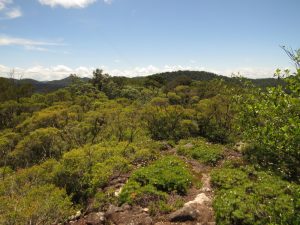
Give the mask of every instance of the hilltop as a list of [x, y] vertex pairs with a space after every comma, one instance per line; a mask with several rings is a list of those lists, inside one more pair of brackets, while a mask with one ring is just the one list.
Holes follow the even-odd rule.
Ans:
[[[174, 72], [170, 72], [160, 73], [142, 77], [135, 77], [131, 78], [125, 77], [111, 77], [112, 80], [121, 80], [124, 84], [128, 85], [132, 85], [143, 86], [147, 79], [153, 77], [157, 77], [162, 79], [166, 81], [167, 83], [172, 84], [172, 82], [180, 81], [209, 81], [215, 79], [222, 79], [229, 83], [232, 82], [232, 83], [236, 82], [236, 78], [234, 78], [203, 71], [176, 71]], [[31, 84], [35, 92], [44, 93], [53, 91], [69, 86], [74, 80], [74, 76], [71, 75], [67, 77], [60, 80], [44, 81], [38, 81], [33, 79], [29, 79], [13, 80], [17, 83], [24, 84]], [[264, 88], [267, 87], [275, 86], [279, 84], [283, 84], [283, 82], [277, 79], [271, 78], [261, 78], [257, 79], [245, 79], [251, 82], [256, 86]], [[91, 78], [86, 77], [82, 78], [77, 78], [84, 82], [87, 82], [91, 80]], [[0, 78], [1, 79], [7, 79], [5, 78]]]

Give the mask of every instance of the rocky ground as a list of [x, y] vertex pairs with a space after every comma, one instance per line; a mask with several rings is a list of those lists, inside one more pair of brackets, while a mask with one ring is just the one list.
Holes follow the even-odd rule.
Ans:
[[[212, 201], [214, 195], [210, 180], [211, 179], [210, 174], [212, 167], [200, 163], [199, 161], [180, 156], [187, 164], [193, 172], [201, 181], [202, 187], [198, 189], [193, 187], [184, 198], [185, 202], [182, 208], [181, 208], [176, 211], [166, 215], [162, 215], [154, 217], [150, 216], [148, 208], [143, 208], [139, 206], [131, 206], [126, 204], [120, 207], [111, 204], [105, 212], [94, 212], [83, 215], [79, 212], [73, 217], [72, 221], [70, 221], [65, 225], [178, 225], [215, 225], [214, 212], [212, 206]], [[120, 178], [113, 181], [113, 186], [116, 187], [117, 192], [126, 182], [126, 178]], [[226, 158], [232, 159], [233, 158], [240, 157], [240, 155], [234, 152], [227, 152]], [[176, 149], [171, 149], [165, 152], [167, 154], [176, 154]], [[219, 163], [220, 166], [224, 160]]]

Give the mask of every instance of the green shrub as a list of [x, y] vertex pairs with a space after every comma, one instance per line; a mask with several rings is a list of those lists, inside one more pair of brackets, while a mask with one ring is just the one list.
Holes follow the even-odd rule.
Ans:
[[168, 195], [164, 192], [158, 190], [152, 185], [150, 184], [142, 186], [140, 183], [133, 180], [130, 180], [125, 186], [120, 195], [119, 199], [121, 204], [123, 203], [136, 204], [141, 205], [139, 206], [145, 207], [151, 202], [157, 202], [161, 200], [166, 200], [167, 196]]
[[105, 186], [109, 181], [112, 176], [119, 176], [122, 174], [129, 172], [130, 168], [130, 164], [129, 163], [125, 158], [119, 156], [115, 156], [101, 163], [98, 163], [93, 167], [92, 172], [92, 179], [93, 187], [96, 188], [101, 188]]
[[139, 204], [146, 205], [151, 202], [157, 202], [166, 199], [168, 193], [175, 192], [179, 194], [185, 194], [192, 183], [192, 176], [186, 167], [184, 163], [176, 157], [172, 156], [162, 157], [161, 159], [146, 167], [138, 169], [133, 173], [128, 182], [124, 187], [120, 195], [120, 202], [123, 203], [127, 202], [131, 204], [134, 203]]
[[147, 167], [142, 168], [138, 170], [132, 175], [132, 179], [137, 181], [143, 185], [151, 184], [157, 188], [157, 189], [162, 191], [167, 192], [175, 191], [180, 194], [185, 194], [188, 188], [191, 184], [192, 177], [186, 167], [184, 163], [176, 157], [168, 156], [169, 157], [164, 157], [157, 161], [153, 164]]
[[0, 179], [2, 180], [7, 176], [8, 176], [13, 173], [13, 170], [9, 167], [0, 167]]
[[179, 199], [174, 202], [169, 202], [161, 200], [156, 203], [152, 203], [149, 205], [149, 209], [150, 215], [152, 215], [154, 216], [160, 213], [162, 214], [166, 214], [171, 213], [171, 212], [180, 208], [183, 207], [184, 203], [182, 199]]
[[71, 215], [75, 212], [69, 197], [67, 196], [65, 191], [56, 187], [52, 185], [46, 185], [42, 186], [38, 186], [34, 187], [24, 186], [21, 193], [13, 193], [10, 195], [0, 196], [0, 224], [9, 224], [13, 225], [24, 224], [43, 224], [48, 225], [55, 224], [59, 222], [63, 222]]
[[133, 163], [137, 165], [137, 164], [146, 165], [150, 162], [156, 159], [157, 159], [158, 155], [155, 151], [147, 149], [141, 149], [136, 152], [133, 157]]
[[188, 156], [201, 162], [206, 164], [215, 165], [219, 160], [223, 158], [223, 154], [224, 150], [223, 151], [223, 146], [220, 145], [207, 143], [204, 139], [190, 139], [188, 140], [184, 140], [180, 141], [179, 145], [177, 148], [177, 152], [179, 155], [183, 155]]
[[[257, 163], [266, 168], [272, 170], [284, 178], [300, 183], [300, 116], [300, 94], [299, 90], [300, 84], [300, 70], [298, 67], [296, 71], [292, 76], [287, 69], [282, 75], [281, 70], [277, 70], [275, 74], [278, 78], [287, 77], [284, 79], [285, 86], [280, 85], [275, 87], [268, 88], [265, 90], [253, 90], [247, 95], [237, 95], [239, 110], [239, 118], [238, 122], [239, 132], [242, 132], [245, 141], [254, 146], [246, 151], [248, 159], [253, 163]], [[292, 60], [300, 59], [300, 50], [295, 53], [289, 51], [288, 55], [293, 55]]]
[[233, 169], [221, 168], [223, 169], [213, 171], [211, 175], [213, 183], [213, 185], [217, 188], [226, 189], [230, 189], [235, 187], [241, 185], [245, 184], [248, 180], [248, 176], [245, 172], [238, 169]]
[[295, 225], [300, 223], [300, 214], [298, 213], [300, 209], [300, 186], [282, 180], [265, 172], [259, 172], [247, 167], [242, 169], [221, 169], [215, 170], [212, 174], [212, 180], [213, 186], [217, 188], [214, 202], [213, 204], [215, 211], [217, 223], [223, 225], [240, 224], [242, 225], [247, 224], [255, 224], [259, 225], [272, 224], [291, 224]]
[[61, 166], [57, 174], [57, 180], [56, 184], [62, 187], [66, 187], [68, 194], [72, 194], [74, 202], [80, 202], [84, 201], [93, 194], [96, 188], [105, 186], [111, 177], [111, 176], [127, 172], [129, 168], [129, 162], [124, 157], [118, 156], [120, 146], [105, 146], [100, 144], [98, 145], [88, 146], [70, 151], [64, 154], [60, 162]]
[[110, 204], [117, 204], [117, 198], [115, 195], [115, 190], [111, 188], [104, 192], [105, 191], [99, 191], [95, 194], [93, 198], [93, 202], [89, 205], [90, 209], [94, 211], [102, 211], [105, 207], [106, 206]]

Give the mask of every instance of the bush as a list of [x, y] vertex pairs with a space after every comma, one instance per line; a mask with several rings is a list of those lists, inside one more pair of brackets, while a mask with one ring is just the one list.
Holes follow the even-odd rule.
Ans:
[[172, 140], [177, 141], [183, 138], [196, 135], [198, 131], [198, 126], [195, 120], [196, 111], [190, 109], [186, 109], [179, 105], [168, 105], [168, 99], [162, 98], [154, 98], [151, 102], [145, 109], [143, 114], [143, 118], [146, 124], [146, 126], [152, 139], [157, 140]]
[[21, 141], [17, 145], [15, 149], [9, 155], [11, 158], [15, 167], [27, 167], [44, 161], [50, 158], [59, 158], [62, 154], [66, 148], [66, 143], [62, 140], [59, 129], [48, 127], [50, 128], [41, 128], [36, 130], [32, 132]]
[[121, 193], [120, 198], [119, 197], [121, 204], [127, 202], [125, 203], [132, 204], [137, 204], [143, 207], [147, 207], [147, 205], [151, 202], [156, 202], [162, 200], [166, 200], [167, 196], [168, 195], [164, 192], [157, 190], [153, 185], [149, 184], [144, 186], [140, 183], [136, 181], [132, 180], [130, 180], [125, 186]]
[[242, 169], [217, 169], [212, 174], [212, 180], [213, 186], [217, 188], [213, 206], [215, 210], [217, 223], [222, 225], [241, 224], [255, 224], [259, 225], [270, 224], [300, 224], [300, 218], [299, 212], [300, 208], [300, 186], [284, 181], [277, 177], [264, 172], [255, 171], [253, 168], [246, 168]]
[[184, 163], [176, 157], [172, 156], [162, 157], [161, 159], [146, 167], [137, 170], [133, 173], [128, 182], [124, 187], [120, 195], [120, 203], [125, 203], [126, 202], [132, 204], [132, 203], [141, 204], [145, 206], [151, 202], [155, 202], [166, 199], [168, 193], [175, 192], [179, 194], [185, 194], [192, 183], [192, 176], [186, 167]]
[[130, 164], [129, 163], [125, 158], [119, 156], [115, 156], [101, 163], [98, 163], [93, 167], [92, 172], [92, 181], [94, 189], [99, 188], [103, 188], [109, 181], [113, 176], [119, 176], [122, 174], [129, 172], [130, 168]]
[[191, 139], [187, 140], [183, 140], [179, 142], [179, 146], [177, 148], [177, 152], [178, 154], [188, 156], [194, 159], [198, 160], [203, 163], [211, 165], [215, 165], [219, 160], [223, 158], [223, 154], [224, 150], [223, 151], [223, 146], [220, 145], [207, 143], [204, 139]]
[[74, 211], [70, 198], [66, 195], [65, 190], [59, 189], [52, 185], [46, 185], [44, 186], [40, 186], [23, 189], [23, 193], [19, 195], [18, 194], [14, 194], [10, 196], [0, 196], [0, 224], [41, 224], [50, 225], [56, 223], [65, 221]]
[[[284, 76], [288, 76], [283, 80], [287, 83], [284, 87], [280, 86], [269, 88], [265, 90], [252, 90], [246, 95], [241, 95], [237, 96], [239, 103], [239, 131], [242, 131], [245, 141], [255, 146], [246, 154], [253, 163], [257, 163], [264, 167], [272, 170], [286, 179], [292, 180], [300, 183], [300, 116], [300, 93], [299, 89], [300, 85], [300, 68], [296, 73], [290, 76], [288, 70], [282, 76], [280, 69], [274, 74], [279, 77]], [[294, 58], [299, 58], [300, 55], [295, 55]]]

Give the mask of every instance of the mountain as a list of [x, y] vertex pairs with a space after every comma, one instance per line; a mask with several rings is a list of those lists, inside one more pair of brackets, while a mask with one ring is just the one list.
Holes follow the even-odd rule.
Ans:
[[[69, 86], [72, 82], [74, 78], [73, 76], [70, 76], [60, 80], [46, 81], [37, 81], [32, 79], [28, 79], [16, 80], [16, 82], [23, 83], [31, 84], [33, 87], [35, 92], [42, 93], [50, 92], [53, 91]], [[83, 78], [78, 78], [81, 80], [85, 82], [87, 82], [91, 79], [85, 77]]]
[[[139, 86], [144, 84], [147, 79], [155, 76], [162, 78], [168, 83], [170, 83], [179, 79], [183, 79], [201, 81], [206, 81], [214, 79], [223, 79], [228, 82], [234, 82], [234, 79], [229, 77], [224, 76], [215, 74], [210, 72], [202, 71], [176, 71], [174, 72], [170, 72], [160, 73], [148, 76], [142, 77], [135, 77], [131, 78], [125, 77], [111, 77], [112, 80], [122, 79], [124, 82], [124, 84], [137, 85]], [[74, 78], [73, 76], [70, 76], [60, 80], [46, 81], [40, 81], [29, 79], [16, 80], [16, 82], [23, 83], [27, 83], [31, 84], [36, 92], [42, 93], [54, 91], [58, 89], [63, 88], [71, 84]], [[283, 81], [272, 78], [266, 78], [262, 79], [247, 79], [255, 85], [259, 87], [265, 88], [266, 87], [275, 86], [279, 84], [283, 84]], [[84, 78], [80, 78], [83, 82], [87, 82], [91, 79], [86, 77]]]

